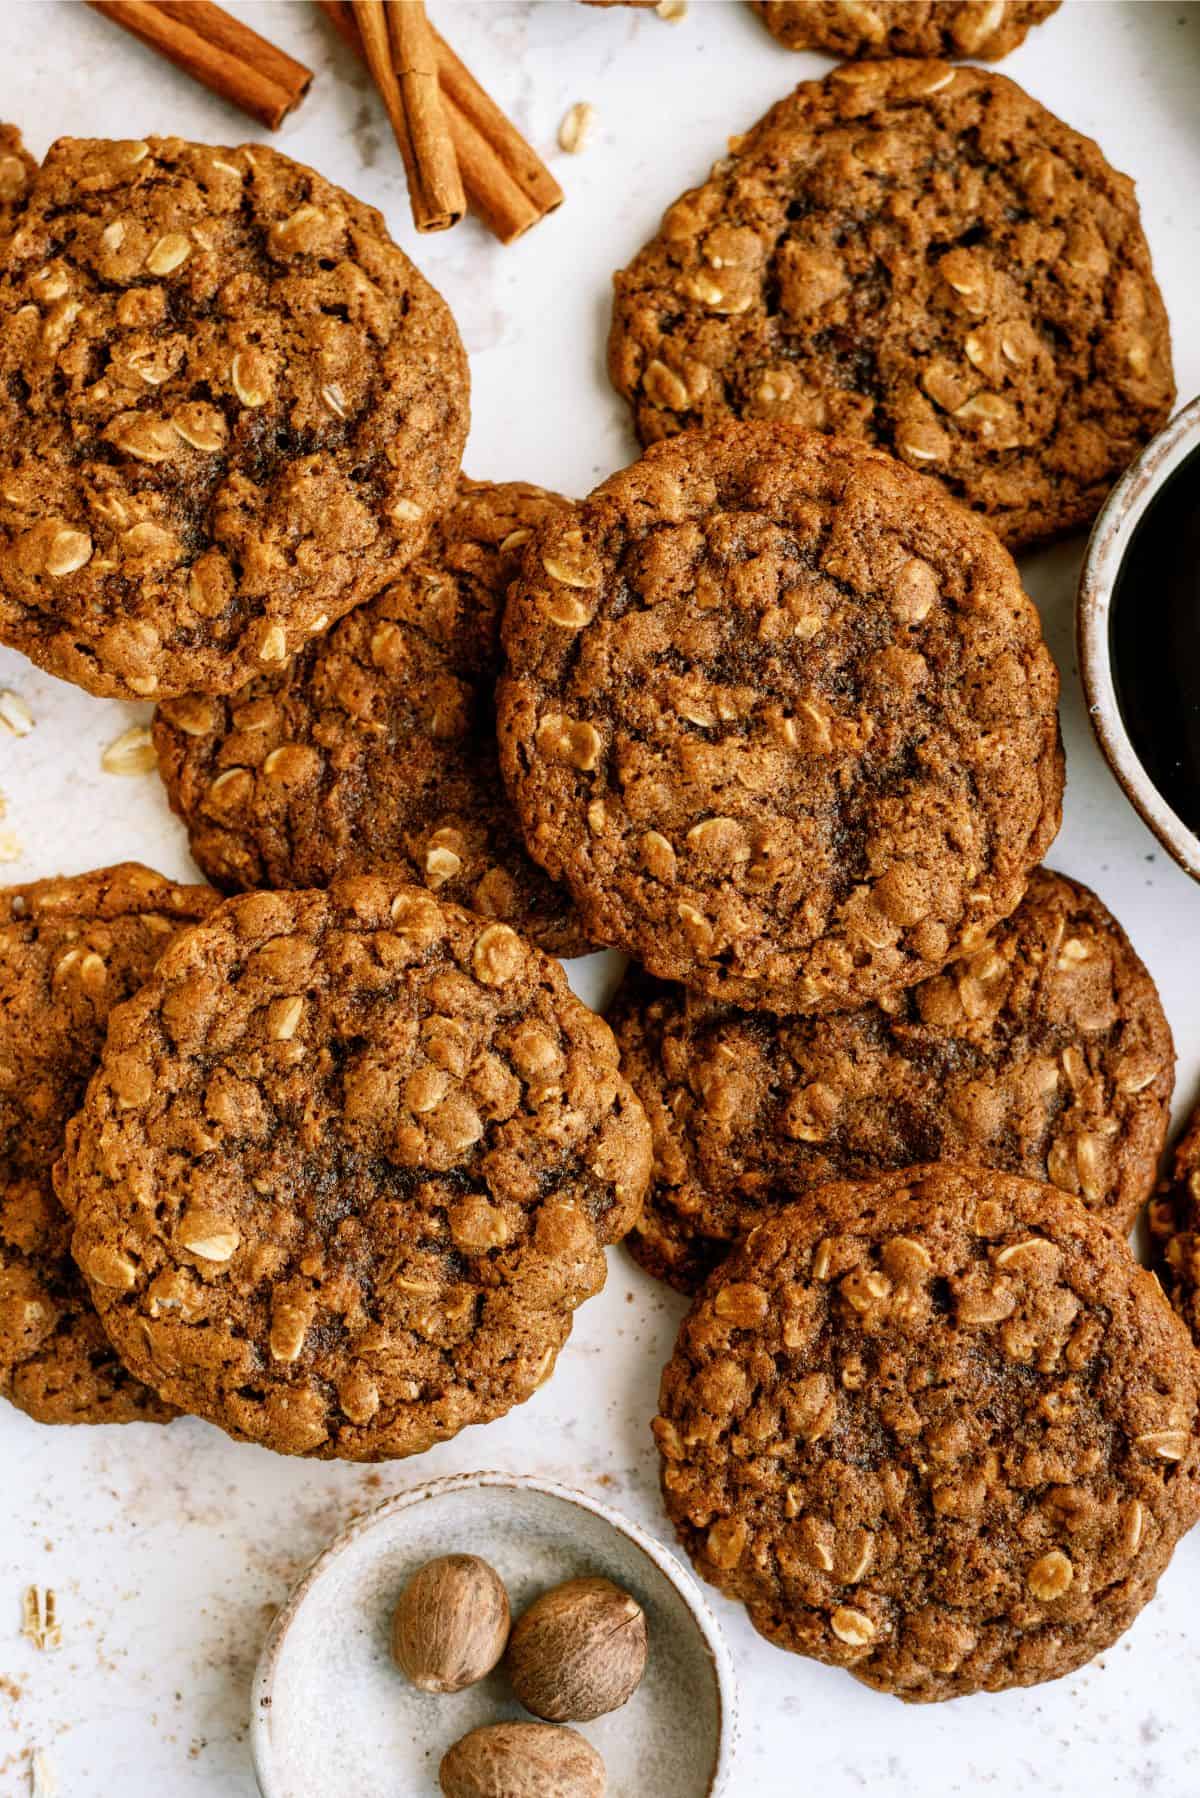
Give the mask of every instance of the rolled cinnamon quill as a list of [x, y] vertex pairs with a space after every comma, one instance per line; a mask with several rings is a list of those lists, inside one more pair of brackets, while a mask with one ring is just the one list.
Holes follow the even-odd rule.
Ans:
[[[433, 34], [441, 92], [465, 193], [473, 211], [502, 243], [512, 242], [563, 201], [562, 189], [533, 149], [434, 28]], [[366, 59], [366, 52], [351, 0], [316, 0], [347, 45]]]
[[386, 9], [395, 69], [398, 74], [413, 153], [421, 181], [425, 213], [430, 220], [425, 229], [443, 229], [458, 223], [466, 212], [466, 200], [438, 75], [436, 49], [423, 0], [391, 0]]
[[460, 221], [467, 208], [446, 109], [443, 105], [428, 22], [421, 0], [353, 0], [353, 10], [369, 67], [387, 111], [406, 168], [414, 223], [420, 232], [445, 230]]
[[539, 156], [440, 34], [434, 30], [442, 92], [449, 107], [483, 140], [494, 157], [526, 195], [535, 210], [534, 222], [563, 203], [564, 191]]
[[213, 92], [228, 100], [273, 131], [303, 98], [314, 78], [311, 71], [209, 0], [87, 0], [91, 6]]

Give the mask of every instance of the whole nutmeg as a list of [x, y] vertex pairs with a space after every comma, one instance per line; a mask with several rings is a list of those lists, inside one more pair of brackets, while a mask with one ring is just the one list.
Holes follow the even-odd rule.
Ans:
[[603, 1798], [607, 1788], [605, 1766], [598, 1752], [575, 1730], [543, 1724], [505, 1723], [478, 1728], [459, 1740], [446, 1754], [439, 1768], [439, 1781], [444, 1798]]
[[512, 1620], [506, 1590], [496, 1571], [479, 1557], [453, 1553], [430, 1561], [415, 1573], [404, 1588], [392, 1617], [391, 1650], [396, 1664], [420, 1690], [431, 1693], [455, 1693], [483, 1678], [502, 1659]]
[[588, 1577], [570, 1580], [539, 1597], [524, 1613], [513, 1630], [505, 1663], [514, 1693], [524, 1707], [537, 1716], [553, 1722], [587, 1721], [625, 1705], [642, 1679], [647, 1659], [647, 1633], [644, 1613], [632, 1597], [604, 1577]]

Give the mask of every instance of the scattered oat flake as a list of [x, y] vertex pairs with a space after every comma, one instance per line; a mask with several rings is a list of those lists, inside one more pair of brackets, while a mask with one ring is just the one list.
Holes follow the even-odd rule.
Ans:
[[670, 23], [680, 23], [688, 14], [688, 0], [658, 0], [655, 10], [659, 17]]
[[62, 1644], [61, 1627], [58, 1622], [55, 1590], [34, 1585], [26, 1589], [23, 1599], [22, 1635], [31, 1640], [38, 1649], [47, 1652], [59, 1649]]
[[40, 1750], [34, 1752], [31, 1765], [31, 1798], [57, 1798], [60, 1790], [56, 1773], [47, 1755]]
[[595, 107], [589, 102], [578, 102], [568, 110], [559, 126], [558, 141], [561, 148], [568, 153], [577, 154], [584, 150], [593, 133], [597, 116]]
[[146, 726], [133, 726], [111, 742], [102, 753], [100, 760], [103, 771], [118, 775], [137, 775], [152, 771], [158, 765], [150, 728]]
[[24, 855], [24, 850], [20, 841], [13, 831], [0, 831], [0, 863], [9, 864], [21, 861]]
[[24, 1597], [23, 1633], [43, 1652], [52, 1652], [62, 1647], [62, 1631], [57, 1615], [57, 1598], [54, 1588], [35, 1586], [28, 1587]]
[[10, 689], [0, 689], [0, 726], [10, 734], [17, 737], [24, 737], [34, 729], [34, 719], [28, 704], [21, 695]]

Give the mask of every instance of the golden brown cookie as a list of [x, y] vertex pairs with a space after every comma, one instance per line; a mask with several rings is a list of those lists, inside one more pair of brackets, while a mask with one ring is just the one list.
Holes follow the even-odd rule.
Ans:
[[1174, 1067], [1172, 1036], [1153, 981], [1119, 924], [1090, 890], [1048, 869], [1036, 871], [1021, 904], [978, 951], [930, 979], [867, 1008], [818, 1017], [774, 1017], [715, 1004], [631, 968], [607, 1017], [621, 1047], [622, 1068], [646, 1110], [654, 1136], [654, 1174], [640, 1224], [627, 1240], [635, 1258], [651, 1272], [692, 1293], [742, 1234], [775, 1206], [828, 1179], [864, 1178], [918, 1162], [969, 1161], [1047, 1181], [1078, 1196], [1120, 1230], [1129, 1231], [1153, 1187], [1169, 1119]]
[[504, 633], [509, 666], [497, 692], [502, 766], [533, 857], [571, 889], [591, 940], [623, 949], [656, 974], [740, 1005], [788, 1012], [842, 1010], [922, 979], [975, 947], [1013, 909], [1058, 826], [1063, 774], [1056, 721], [1057, 675], [1013, 563], [989, 529], [895, 460], [852, 442], [760, 423], [687, 434], [656, 447], [536, 533], [510, 594]]
[[901, 56], [998, 59], [1021, 45], [1030, 29], [1056, 12], [1062, 0], [748, 0], [775, 37], [791, 50], [820, 50], [839, 57], [854, 58]]
[[0, 122], [0, 239], [10, 231], [25, 201], [32, 178], [37, 166], [35, 160], [24, 147], [20, 130], [14, 125]]
[[70, 1133], [60, 1186], [75, 1217], [73, 1248], [110, 1336], [132, 1368], [167, 1400], [281, 1452], [372, 1461], [414, 1453], [526, 1400], [551, 1372], [577, 1306], [605, 1283], [605, 1249], [634, 1223], [649, 1174], [649, 1128], [620, 1072], [610, 1030], [572, 995], [560, 967], [505, 926], [437, 901], [423, 889], [368, 877], [338, 881], [326, 892], [245, 895], [231, 900], [165, 954], [152, 981], [113, 1017], [102, 1064]]
[[1011, 549], [1030, 545], [1090, 521], [1113, 481], [1169, 416], [1174, 393], [1168, 327], [1130, 179], [1112, 170], [1099, 150], [997, 72], [936, 62], [854, 63], [800, 86], [732, 145], [707, 180], [668, 208], [659, 232], [618, 275], [608, 359], [613, 382], [631, 403], [643, 443], [733, 417], [781, 421], [861, 438], [896, 455], [986, 518]]
[[423, 554], [384, 592], [352, 613], [278, 673], [263, 675], [229, 698], [192, 695], [165, 703], [156, 714], [154, 733], [159, 768], [174, 808], [185, 820], [195, 860], [223, 889], [324, 886], [340, 874], [363, 873], [385, 866], [455, 902], [510, 923], [552, 954], [582, 954], [588, 945], [567, 893], [528, 858], [500, 777], [495, 740], [494, 687], [500, 660], [500, 612], [530, 529], [567, 504], [557, 496], [526, 484], [462, 481], [456, 502], [436, 521]]
[[38, 171], [0, 266], [0, 639], [93, 693], [130, 698], [231, 690], [284, 662], [310, 638], [396, 576], [421, 549], [432, 518], [452, 497], [467, 426], [467, 364], [447, 307], [388, 237], [381, 215], [303, 166], [265, 146], [209, 147], [171, 138], [129, 142], [60, 139]]
[[1148, 1215], [1157, 1268], [1168, 1296], [1200, 1346], [1200, 1106], [1193, 1111], [1173, 1153], [1170, 1172], [1162, 1182], [1150, 1206]]
[[53, 1194], [52, 1169], [62, 1150], [67, 1123], [79, 1106], [101, 1053], [110, 1011], [147, 981], [160, 954], [175, 932], [207, 915], [219, 898], [207, 888], [177, 886], [147, 868], [131, 863], [75, 877], [51, 879], [0, 892], [0, 1394], [43, 1423], [164, 1421], [171, 1409], [125, 1370], [101, 1326], [70, 1254], [70, 1222]]
[[657, 1435], [666, 1507], [700, 1573], [745, 1606], [756, 1629], [778, 1646], [847, 1668], [868, 1685], [919, 1702], [1029, 1685], [1074, 1671], [1113, 1642], [1151, 1598], [1177, 1540], [1200, 1515], [1200, 1361], [1153, 1278], [1134, 1262], [1121, 1238], [1067, 1194], [1004, 1173], [949, 1166], [914, 1168], [862, 1183], [829, 1183], [760, 1224], [707, 1283], [684, 1322], [661, 1388]]

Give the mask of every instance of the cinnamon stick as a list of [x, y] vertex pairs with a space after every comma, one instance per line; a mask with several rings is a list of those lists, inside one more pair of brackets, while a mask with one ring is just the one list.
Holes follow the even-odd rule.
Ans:
[[[562, 202], [563, 192], [534, 150], [435, 30], [433, 34], [438, 60], [438, 73], [465, 192], [472, 210], [502, 243], [512, 242]], [[366, 56], [351, 0], [316, 0], [344, 42], [362, 58]]]
[[[447, 229], [461, 218], [466, 206], [443, 114], [444, 145], [434, 145], [432, 169], [421, 159], [430, 157], [430, 137], [435, 134], [433, 120], [420, 119], [421, 142], [415, 141], [405, 89], [396, 62], [386, 0], [353, 0], [353, 11], [366, 59], [386, 110], [406, 168], [413, 219], [419, 232]], [[447, 151], [453, 164], [455, 185], [445, 185]]]
[[394, 66], [383, 0], [352, 0], [351, 9], [359, 35], [359, 44], [385, 108], [405, 166], [415, 221], [420, 229], [420, 220], [415, 217], [419, 199], [420, 183], [398, 78]]
[[211, 0], [157, 0], [159, 10], [204, 38], [207, 42], [255, 68], [269, 81], [287, 93], [295, 93], [297, 101], [305, 94], [313, 79], [312, 71]]
[[316, 4], [336, 29], [343, 42], [365, 60], [365, 52], [354, 13], [352, 0], [316, 0]]
[[532, 147], [442, 37], [434, 30], [438, 54], [438, 70], [444, 97], [488, 144], [501, 164], [518, 183], [535, 206], [539, 218], [561, 205], [564, 195], [562, 188]]
[[91, 6], [213, 92], [231, 102], [273, 131], [303, 98], [313, 78], [312, 72], [209, 0], [87, 0]]
[[502, 244], [514, 241], [543, 217], [547, 208], [537, 206], [491, 145], [468, 119], [447, 100], [447, 110], [464, 188], [472, 210], [484, 225]]
[[423, 206], [429, 221], [425, 229], [445, 229], [459, 222], [466, 212], [466, 201], [438, 75], [436, 51], [423, 0], [391, 0], [386, 9], [395, 70], [399, 78], [410, 137], [422, 187]]

